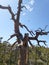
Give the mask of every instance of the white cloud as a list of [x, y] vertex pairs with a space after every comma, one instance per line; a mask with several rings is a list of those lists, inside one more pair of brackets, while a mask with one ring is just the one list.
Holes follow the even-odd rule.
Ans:
[[36, 0], [30, 0], [29, 3], [29, 4], [34, 5], [35, 1]]
[[30, 10], [30, 13], [33, 9], [34, 8], [30, 8], [29, 12]]
[[31, 12], [33, 9], [34, 8], [27, 4], [24, 6], [28, 9], [27, 10]]
[[[24, 4], [26, 8], [29, 12], [33, 11], [33, 7], [35, 2], [35, 0], [29, 0], [29, 2], [25, 4]], [[25, 15], [26, 15], [26, 11], [25, 13], [22, 14]]]
[[35, 0], [29, 0], [29, 2], [25, 4], [25, 6], [27, 9], [27, 10], [31, 12], [33, 10], [33, 6], [35, 2]]
[[30, 5], [26, 4], [25, 7], [28, 9], [30, 9]]

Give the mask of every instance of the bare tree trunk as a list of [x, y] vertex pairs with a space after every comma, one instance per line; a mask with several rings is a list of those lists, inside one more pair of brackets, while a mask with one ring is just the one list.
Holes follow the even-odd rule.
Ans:
[[24, 37], [23, 41], [23, 45], [20, 45], [19, 48], [20, 51], [19, 56], [18, 65], [28, 65], [28, 56], [29, 58], [28, 53], [28, 34], [25, 34]]
[[20, 46], [19, 48], [20, 52], [19, 56], [18, 65], [28, 65], [28, 47]]

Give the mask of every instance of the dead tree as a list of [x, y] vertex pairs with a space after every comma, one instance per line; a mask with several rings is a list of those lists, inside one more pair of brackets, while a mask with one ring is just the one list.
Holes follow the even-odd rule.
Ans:
[[[18, 44], [21, 43], [22, 40], [23, 44], [22, 46], [19, 46], [20, 50], [20, 56], [18, 57], [20, 57], [18, 61], [18, 65], [28, 65], [28, 41], [29, 43], [32, 47], [33, 48], [34, 47], [31, 42], [30, 40], [36, 40], [39, 46], [41, 45], [38, 43], [43, 42], [45, 44], [46, 41], [44, 40], [40, 40], [38, 39], [39, 35], [47, 35], [49, 32], [49, 31], [47, 32], [46, 32], [41, 29], [37, 31], [35, 32], [37, 33], [33, 33], [33, 31], [31, 31], [27, 28], [28, 27], [20, 23], [20, 14], [22, 10], [23, 7], [25, 7], [20, 4], [22, 4], [22, 0], [19, 0], [18, 3], [18, 10], [16, 15], [15, 15], [12, 10], [10, 6], [4, 6], [0, 5], [0, 9], [7, 9], [11, 15], [11, 19], [13, 20], [14, 24], [14, 32], [16, 32], [12, 35], [10, 37], [7, 41], [16, 36], [17, 39], [14, 43], [11, 48], [11, 50], [13, 46], [18, 42]], [[29, 34], [25, 34], [23, 39], [23, 36], [20, 32], [19, 26], [23, 28], [24, 26], [28, 32], [32, 35], [30, 38], [28, 35]], [[15, 17], [16, 16], [16, 19]], [[33, 35], [34, 35], [35, 36], [33, 36]]]

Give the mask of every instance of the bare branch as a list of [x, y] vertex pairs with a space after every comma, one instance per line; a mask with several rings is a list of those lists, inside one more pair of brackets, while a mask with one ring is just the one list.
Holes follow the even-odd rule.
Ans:
[[31, 32], [27, 27], [26, 25], [22, 25], [20, 22], [19, 24], [22, 28], [25, 27], [25, 28], [32, 36], [35, 35], [32, 30]]
[[35, 32], [40, 32], [38, 31], [42, 32], [45, 31], [48, 25], [46, 25], [44, 29], [40, 28], [39, 27], [36, 31], [35, 29]]
[[12, 35], [11, 35], [9, 39], [6, 41], [8, 41], [12, 38], [16, 36], [20, 36], [18, 35], [20, 34], [16, 33]]
[[17, 42], [16, 40], [12, 45], [9, 51], [12, 50], [12, 49]]
[[6, 41], [8, 41], [12, 38], [18, 35], [16, 34], [12, 34], [14, 35], [11, 35], [9, 39]]
[[14, 16], [15, 16], [13, 12], [12, 11], [11, 7], [9, 6], [4, 6], [0, 5], [0, 9], [7, 9], [10, 13], [12, 17], [12, 20], [16, 21], [15, 20]]
[[43, 41], [44, 45], [46, 45], [46, 41], [42, 40], [38, 40], [38, 46], [41, 41], [42, 43]]
[[31, 33], [31, 31], [26, 27], [28, 26], [22, 25], [21, 26], [25, 27], [28, 32], [33, 36]]
[[45, 28], [46, 29], [48, 25], [46, 25], [44, 29], [45, 32]]
[[30, 44], [33, 49], [34, 47], [29, 39], [29, 44]]
[[43, 40], [38, 40], [38, 38], [34, 37], [29, 37], [29, 40], [36, 40], [39, 46], [40, 46], [40, 42], [42, 42], [46, 45], [45, 43], [47, 42]]
[[37, 40], [40, 34], [41, 35], [47, 35], [49, 32], [48, 30], [48, 32], [44, 32], [43, 30], [43, 32], [39, 31], [36, 31], [36, 33], [34, 37], [29, 37], [30, 40]]
[[29, 40], [37, 40], [37, 38], [33, 37], [29, 37]]
[[36, 30], [36, 36], [34, 37], [29, 37], [29, 40], [36, 40], [39, 46], [41, 45], [38, 43], [43, 42], [46, 46], [45, 42], [47, 41], [38, 40], [39, 35], [47, 35], [49, 32], [49, 31], [47, 32], [43, 32], [39, 31], [37, 32]]
[[17, 41], [13, 43], [11, 47], [12, 48], [17, 42]]
[[49, 31], [47, 32], [43, 32], [39, 31], [38, 33], [36, 30], [36, 36], [34, 37], [38, 38], [40, 34], [41, 35], [47, 35], [49, 32]]

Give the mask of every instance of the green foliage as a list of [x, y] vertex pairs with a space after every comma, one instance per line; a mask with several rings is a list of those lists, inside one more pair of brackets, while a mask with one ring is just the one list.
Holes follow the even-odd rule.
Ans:
[[[10, 44], [6, 42], [7, 43], [4, 42], [2, 43], [0, 43], [0, 65], [17, 65], [19, 63], [17, 63], [18, 61], [19, 51], [17, 46], [16, 50], [14, 46], [13, 50], [9, 51], [9, 50], [11, 46]], [[34, 62], [34, 65], [43, 65], [41, 64], [46, 65], [46, 64], [49, 65], [49, 48], [41, 47], [36, 46], [33, 50], [30, 46], [29, 49], [29, 63], [31, 59], [33, 64]]]
[[39, 47], [37, 46], [33, 49], [35, 50], [30, 49], [31, 52], [29, 52], [29, 56], [30, 58], [28, 59], [32, 59], [32, 62], [34, 62], [34, 65], [43, 65], [41, 64], [45, 65], [49, 65], [49, 48], [46, 48], [42, 46], [43, 47]]

